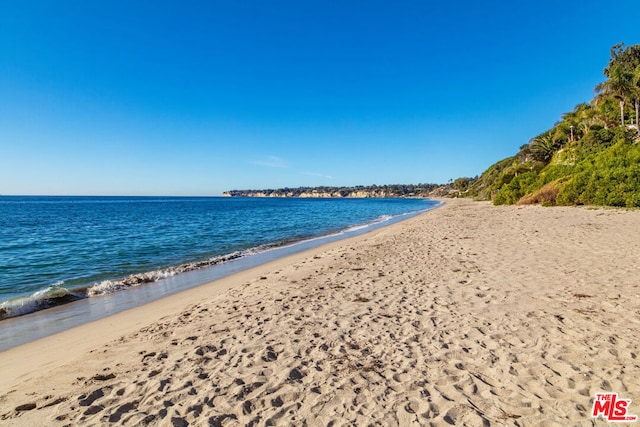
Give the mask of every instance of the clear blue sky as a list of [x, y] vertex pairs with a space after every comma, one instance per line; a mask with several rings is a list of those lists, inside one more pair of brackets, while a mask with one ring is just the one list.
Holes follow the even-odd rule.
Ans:
[[515, 153], [522, 144], [546, 129], [579, 102], [589, 101], [608, 61], [611, 45], [622, 41], [628, 44], [640, 43], [640, 11], [636, 1], [619, 0], [608, 5], [600, 1], [224, 1], [63, 1], [0, 0], [0, 194], [193, 195], [218, 195], [229, 189], [443, 182], [461, 176], [475, 176], [497, 160]]

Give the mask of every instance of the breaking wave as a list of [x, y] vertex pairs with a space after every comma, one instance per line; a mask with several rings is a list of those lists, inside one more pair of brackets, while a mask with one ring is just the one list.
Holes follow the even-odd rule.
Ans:
[[58, 282], [53, 285], [25, 297], [19, 297], [0, 303], [0, 320], [18, 316], [64, 304], [81, 299], [86, 298], [86, 288], [68, 289], [63, 287], [64, 282]]
[[142, 273], [132, 274], [123, 278], [103, 281], [85, 286], [70, 288], [64, 287], [64, 282], [58, 282], [46, 288], [27, 296], [17, 297], [0, 303], [0, 320], [11, 318], [93, 297], [105, 295], [142, 285], [157, 282], [184, 273], [214, 267], [220, 264], [278, 248], [321, 239], [330, 236], [337, 236], [366, 229], [407, 215], [413, 215], [430, 210], [442, 204], [440, 203], [427, 209], [394, 215], [382, 215], [374, 220], [366, 223], [355, 225], [335, 232], [313, 237], [288, 240], [272, 244], [263, 245], [232, 253], [203, 260], [184, 263], [179, 265]]

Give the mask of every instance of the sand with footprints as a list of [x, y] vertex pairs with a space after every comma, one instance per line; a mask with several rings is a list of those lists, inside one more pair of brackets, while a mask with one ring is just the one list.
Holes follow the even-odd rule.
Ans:
[[91, 324], [0, 353], [0, 424], [5, 425], [255, 426], [436, 425], [592, 425], [591, 408], [596, 391], [614, 391], [631, 400], [630, 413], [640, 414], [640, 362], [637, 356], [640, 331], [640, 211], [583, 208], [503, 207], [467, 200], [448, 200], [445, 206], [397, 224], [270, 263]]

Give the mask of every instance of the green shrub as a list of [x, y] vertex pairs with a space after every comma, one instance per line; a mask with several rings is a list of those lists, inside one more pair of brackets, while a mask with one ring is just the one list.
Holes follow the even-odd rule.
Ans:
[[504, 185], [499, 189], [494, 198], [494, 204], [498, 205], [503, 204], [514, 204], [526, 194], [534, 189], [538, 177], [536, 172], [530, 171], [521, 174], [514, 178], [508, 183]]
[[636, 144], [630, 144], [626, 138], [622, 138], [612, 145], [605, 149], [589, 156], [576, 166], [577, 171], [566, 185], [560, 191], [557, 198], [557, 204], [585, 204], [634, 207], [639, 206], [640, 194], [640, 147]]

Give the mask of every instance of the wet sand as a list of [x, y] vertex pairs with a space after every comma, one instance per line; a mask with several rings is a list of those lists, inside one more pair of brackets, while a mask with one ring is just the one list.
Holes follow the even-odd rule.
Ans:
[[637, 357], [640, 331], [640, 211], [580, 208], [502, 207], [466, 200], [449, 200], [445, 206], [391, 226], [285, 258], [80, 327], [0, 353], [0, 422], [4, 425], [325, 425], [592, 425], [591, 407], [596, 391], [614, 391], [631, 401], [630, 413], [640, 414], [640, 364]]

